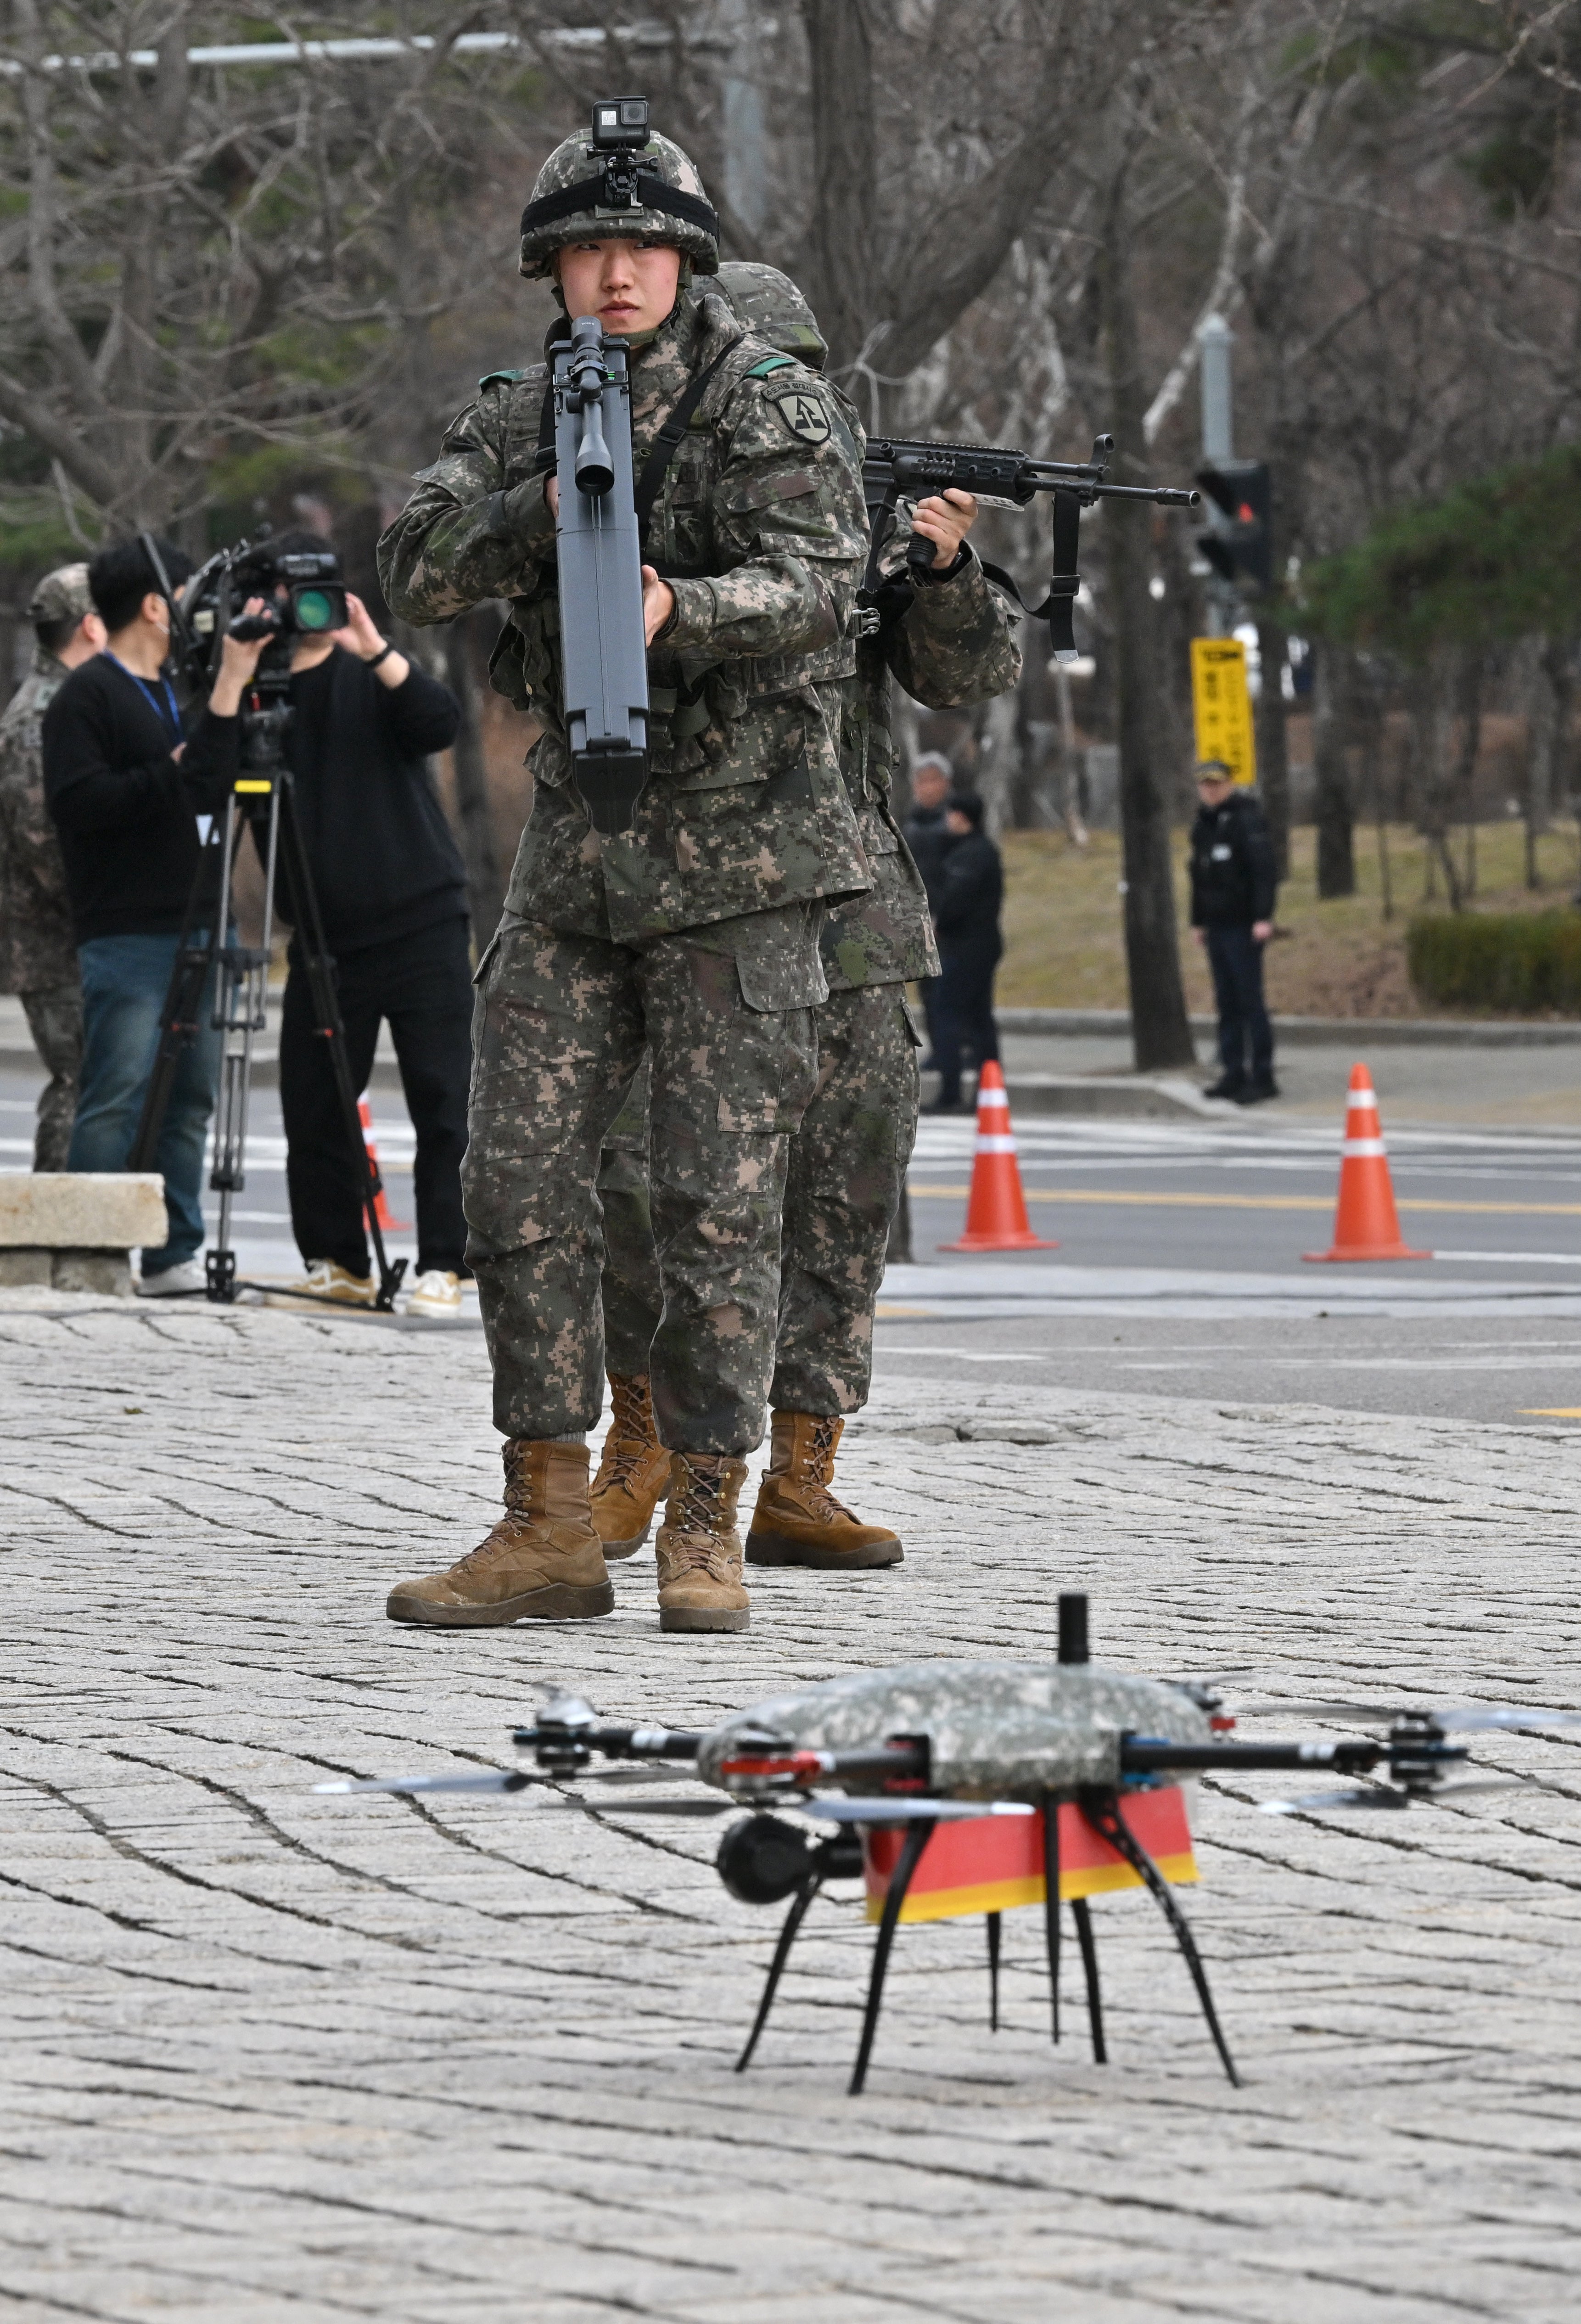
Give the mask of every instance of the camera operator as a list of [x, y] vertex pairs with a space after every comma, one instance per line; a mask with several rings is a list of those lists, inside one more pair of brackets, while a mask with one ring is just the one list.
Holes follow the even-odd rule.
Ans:
[[[298, 818], [336, 977], [353, 1085], [363, 1088], [372, 1070], [381, 1019], [389, 1020], [416, 1141], [417, 1278], [407, 1312], [439, 1317], [459, 1314], [465, 1259], [459, 1167], [465, 1146], [473, 1000], [465, 873], [426, 762], [455, 740], [461, 715], [455, 696], [383, 640], [360, 599], [347, 593], [348, 624], [332, 632], [298, 633], [290, 641], [291, 725], [284, 752], [293, 772]], [[280, 1031], [280, 1079], [293, 1231], [308, 1274], [297, 1287], [348, 1305], [373, 1304], [359, 1157], [350, 1151], [332, 1065], [317, 1022], [299, 941], [293, 936]], [[334, 553], [323, 537], [303, 532], [271, 539], [269, 554], [282, 558]], [[288, 908], [281, 880], [276, 909]]]
[[[126, 1167], [159, 1045], [161, 1015], [201, 856], [200, 819], [218, 814], [236, 773], [239, 703], [262, 647], [226, 638], [211, 697], [186, 731], [165, 667], [170, 641], [171, 610], [144, 547], [134, 540], [99, 551], [87, 568], [88, 593], [108, 634], [106, 649], [74, 669], [49, 706], [41, 728], [45, 799], [60, 835], [83, 988], [84, 1049], [78, 1099], [66, 1166], [72, 1172], [117, 1172]], [[140, 1289], [146, 1295], [201, 1292], [204, 1224], [199, 1196], [207, 1120], [213, 1107], [220, 1041], [204, 1010], [197, 1042], [181, 1055], [154, 1162], [164, 1176], [169, 1230], [165, 1246], [142, 1252]], [[193, 569], [178, 549], [158, 541], [167, 576], [177, 585]]]

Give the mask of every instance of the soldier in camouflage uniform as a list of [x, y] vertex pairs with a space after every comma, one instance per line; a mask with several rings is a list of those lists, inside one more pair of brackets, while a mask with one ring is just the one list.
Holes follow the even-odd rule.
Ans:
[[106, 635], [88, 593], [87, 564], [60, 567], [41, 581], [26, 610], [37, 641], [32, 669], [0, 718], [0, 990], [19, 994], [36, 1047], [51, 1076], [39, 1100], [33, 1168], [41, 1172], [64, 1171], [75, 1113], [83, 1044], [83, 1013], [78, 959], [60, 841], [44, 800], [41, 738], [43, 714], [72, 669], [101, 650]]
[[628, 834], [595, 834], [573, 787], [563, 724], [553, 508], [536, 456], [547, 369], [490, 375], [380, 544], [381, 576], [392, 610], [418, 623], [447, 620], [484, 598], [509, 597], [512, 614], [493, 659], [494, 684], [544, 727], [532, 758], [536, 793], [497, 933], [480, 963], [464, 1200], [505, 1445], [507, 1517], [451, 1571], [397, 1588], [391, 1618], [455, 1626], [608, 1612], [613, 1599], [589, 1503], [585, 1434], [602, 1409], [598, 1152], [647, 1050], [652, 1073], [651, 1198], [665, 1302], [650, 1363], [658, 1433], [672, 1456], [668, 1512], [658, 1543], [661, 1628], [742, 1629], [749, 1617], [734, 1509], [749, 1451], [760, 1440], [775, 1345], [786, 1149], [816, 1078], [813, 1009], [827, 993], [817, 944], [822, 903], [866, 890], [870, 875], [839, 758], [840, 687], [856, 667], [847, 632], [864, 558], [865, 511], [852, 444], [829, 390], [689, 279], [717, 267], [717, 228], [694, 167], [677, 147], [656, 136], [641, 154], [640, 206], [628, 208], [580, 137], [549, 157], [523, 219], [522, 265], [627, 337], [631, 353], [634, 460], [639, 476], [665, 422], [694, 394], [646, 531], [653, 771]]
[[[843, 1416], [867, 1401], [874, 1307], [915, 1135], [917, 1098], [915, 1035], [904, 982], [938, 972], [926, 895], [888, 806], [895, 756], [888, 714], [891, 673], [915, 698], [937, 708], [988, 698], [1016, 685], [1021, 667], [1009, 601], [989, 583], [963, 538], [976, 510], [967, 494], [923, 503], [913, 521], [935, 544], [933, 571], [914, 584], [903, 561], [910, 528], [903, 524], [887, 552], [876, 624], [859, 641], [856, 673], [842, 683], [841, 761], [876, 884], [865, 896], [830, 908], [821, 939], [830, 997], [818, 1011], [818, 1087], [792, 1145], [786, 1206], [771, 1456], [746, 1543], [746, 1561], [850, 1571], [900, 1562], [903, 1545], [890, 1529], [861, 1523], [829, 1489]], [[592, 1500], [607, 1557], [639, 1548], [665, 1486], [666, 1457], [651, 1424], [647, 1354], [659, 1326], [661, 1296], [646, 1175], [645, 1083], [641, 1078], [606, 1141], [599, 1178], [606, 1244], [603, 1291], [613, 1413]], [[815, 371], [827, 353], [810, 308], [786, 276], [766, 265], [729, 264], [720, 280], [744, 320]], [[860, 429], [848, 404], [843, 413], [859, 445]]]

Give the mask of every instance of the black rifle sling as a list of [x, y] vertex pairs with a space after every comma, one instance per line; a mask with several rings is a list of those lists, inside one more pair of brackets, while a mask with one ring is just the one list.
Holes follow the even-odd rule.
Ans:
[[635, 504], [639, 537], [645, 539], [648, 521], [670, 463], [708, 386], [732, 350], [728, 346], [713, 362], [690, 382], [656, 438], [636, 484]]
[[1053, 493], [1052, 571], [1047, 596], [1040, 605], [1027, 606], [1011, 574], [996, 565], [981, 559], [981, 568], [987, 578], [1008, 593], [1031, 618], [1046, 620], [1050, 625], [1052, 650], [1058, 656], [1075, 655], [1072, 608], [1081, 581], [1077, 567], [1081, 503], [1078, 493], [1057, 490]]

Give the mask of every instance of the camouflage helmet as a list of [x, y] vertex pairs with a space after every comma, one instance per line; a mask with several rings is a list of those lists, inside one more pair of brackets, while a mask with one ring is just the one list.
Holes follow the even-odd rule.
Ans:
[[25, 618], [37, 627], [51, 626], [69, 619], [78, 622], [96, 611], [88, 586], [87, 562], [77, 562], [51, 571], [37, 584], [25, 610]]
[[591, 130], [561, 142], [540, 170], [521, 220], [520, 272], [529, 279], [547, 279], [554, 253], [573, 242], [593, 238], [654, 239], [679, 247], [698, 272], [713, 273], [719, 263], [719, 223], [694, 164], [677, 144], [648, 129], [646, 99], [597, 100]]
[[777, 268], [759, 263], [731, 262], [718, 268], [718, 287], [740, 319], [759, 337], [795, 358], [811, 371], [822, 373], [827, 360], [828, 349], [810, 305], [795, 283]]

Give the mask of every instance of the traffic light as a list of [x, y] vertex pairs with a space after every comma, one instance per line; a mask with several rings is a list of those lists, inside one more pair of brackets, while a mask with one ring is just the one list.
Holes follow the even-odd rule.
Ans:
[[1196, 539], [1202, 556], [1224, 579], [1265, 594], [1272, 590], [1273, 574], [1270, 467], [1264, 462], [1228, 461], [1198, 470], [1197, 481], [1219, 512], [1222, 521]]

